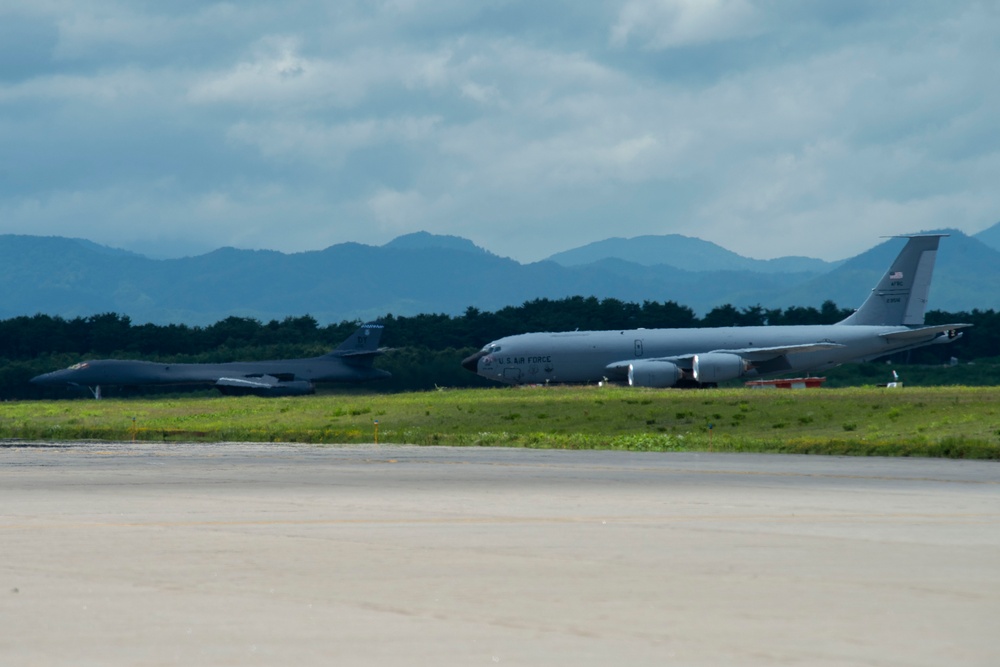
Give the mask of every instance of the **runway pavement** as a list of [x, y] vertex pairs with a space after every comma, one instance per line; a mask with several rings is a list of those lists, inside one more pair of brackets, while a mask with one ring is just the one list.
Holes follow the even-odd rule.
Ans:
[[1000, 665], [1000, 465], [996, 462], [707, 454], [594, 452], [365, 446], [330, 447], [259, 444], [0, 443], [0, 665], [611, 665]]

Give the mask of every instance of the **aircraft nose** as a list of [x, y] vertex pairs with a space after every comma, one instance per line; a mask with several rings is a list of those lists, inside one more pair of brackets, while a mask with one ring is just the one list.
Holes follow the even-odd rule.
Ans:
[[34, 377], [29, 380], [32, 384], [41, 385], [46, 385], [53, 384], [53, 373], [48, 373], [40, 375]]
[[464, 359], [460, 364], [467, 370], [474, 373], [478, 373], [478, 361], [487, 354], [487, 350], [480, 350], [480, 351]]
[[58, 370], [36, 376], [30, 379], [29, 382], [36, 385], [45, 386], [58, 386], [72, 383], [72, 378], [68, 376], [70, 371], [65, 370]]

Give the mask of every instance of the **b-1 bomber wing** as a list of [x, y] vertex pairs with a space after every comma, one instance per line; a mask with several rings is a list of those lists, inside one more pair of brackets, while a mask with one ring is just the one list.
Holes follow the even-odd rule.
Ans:
[[274, 387], [282, 381], [278, 378], [270, 375], [261, 375], [259, 376], [221, 377], [216, 382], [216, 386], [221, 387], [234, 387], [260, 389]]
[[214, 386], [224, 394], [233, 395], [244, 395], [248, 394], [271, 397], [313, 394], [315, 389], [312, 383], [304, 380], [284, 379], [280, 376], [268, 375], [256, 375], [252, 376], [224, 377], [218, 379]]

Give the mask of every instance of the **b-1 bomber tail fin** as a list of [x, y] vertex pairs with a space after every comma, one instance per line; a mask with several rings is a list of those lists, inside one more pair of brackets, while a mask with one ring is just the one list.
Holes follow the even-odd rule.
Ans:
[[325, 356], [344, 359], [356, 363], [370, 365], [376, 355], [380, 354], [379, 343], [384, 327], [383, 325], [375, 323], [366, 323], [360, 327], [334, 350]]

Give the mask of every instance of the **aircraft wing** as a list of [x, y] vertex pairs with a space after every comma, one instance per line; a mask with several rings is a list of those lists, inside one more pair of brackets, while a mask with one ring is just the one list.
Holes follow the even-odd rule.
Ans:
[[[730, 354], [739, 356], [751, 362], [759, 362], [771, 360], [784, 355], [840, 348], [845, 346], [841, 344], [830, 342], [818, 342], [814, 343], [781, 346], [726, 349], [718, 349], [703, 353], [696, 353], [663, 357], [650, 358], [645, 361], [658, 362], [670, 362], [689, 369], [696, 354]], [[629, 365], [637, 361], [633, 359], [614, 362], [605, 367], [610, 371], [627, 371]]]
[[[712, 350], [712, 353], [721, 353], [738, 355], [750, 361], [766, 361], [782, 355], [819, 351], [846, 347], [842, 344], [827, 341], [823, 342], [770, 347], [729, 349]], [[692, 355], [686, 358], [692, 358]]]
[[[845, 345], [828, 341], [780, 346], [725, 349], [716, 349], [711, 351], [665, 357], [624, 360], [606, 365], [607, 377], [617, 379], [628, 377], [630, 383], [651, 383], [643, 386], [674, 386], [678, 379], [685, 376], [699, 380], [699, 361], [703, 372], [710, 373], [705, 377], [714, 377], [713, 371], [704, 371], [705, 359], [714, 357], [715, 361], [707, 362], [710, 368], [717, 367], [720, 357], [730, 359], [739, 358], [743, 366], [737, 377], [751, 367], [762, 373], [782, 372], [792, 367], [787, 359], [788, 355], [841, 348]], [[634, 379], [637, 372], [643, 376], [640, 380]], [[732, 362], [721, 361], [723, 365], [732, 366]]]
[[227, 387], [251, 389], [261, 389], [275, 387], [280, 381], [277, 377], [266, 375], [260, 376], [225, 377], [219, 378], [216, 382], [216, 387]]
[[314, 393], [315, 389], [310, 381], [298, 380], [287, 380], [271, 375], [255, 375], [251, 376], [221, 377], [216, 382], [214, 386], [224, 394], [237, 395], [250, 394], [262, 396], [276, 396], [305, 395]]

